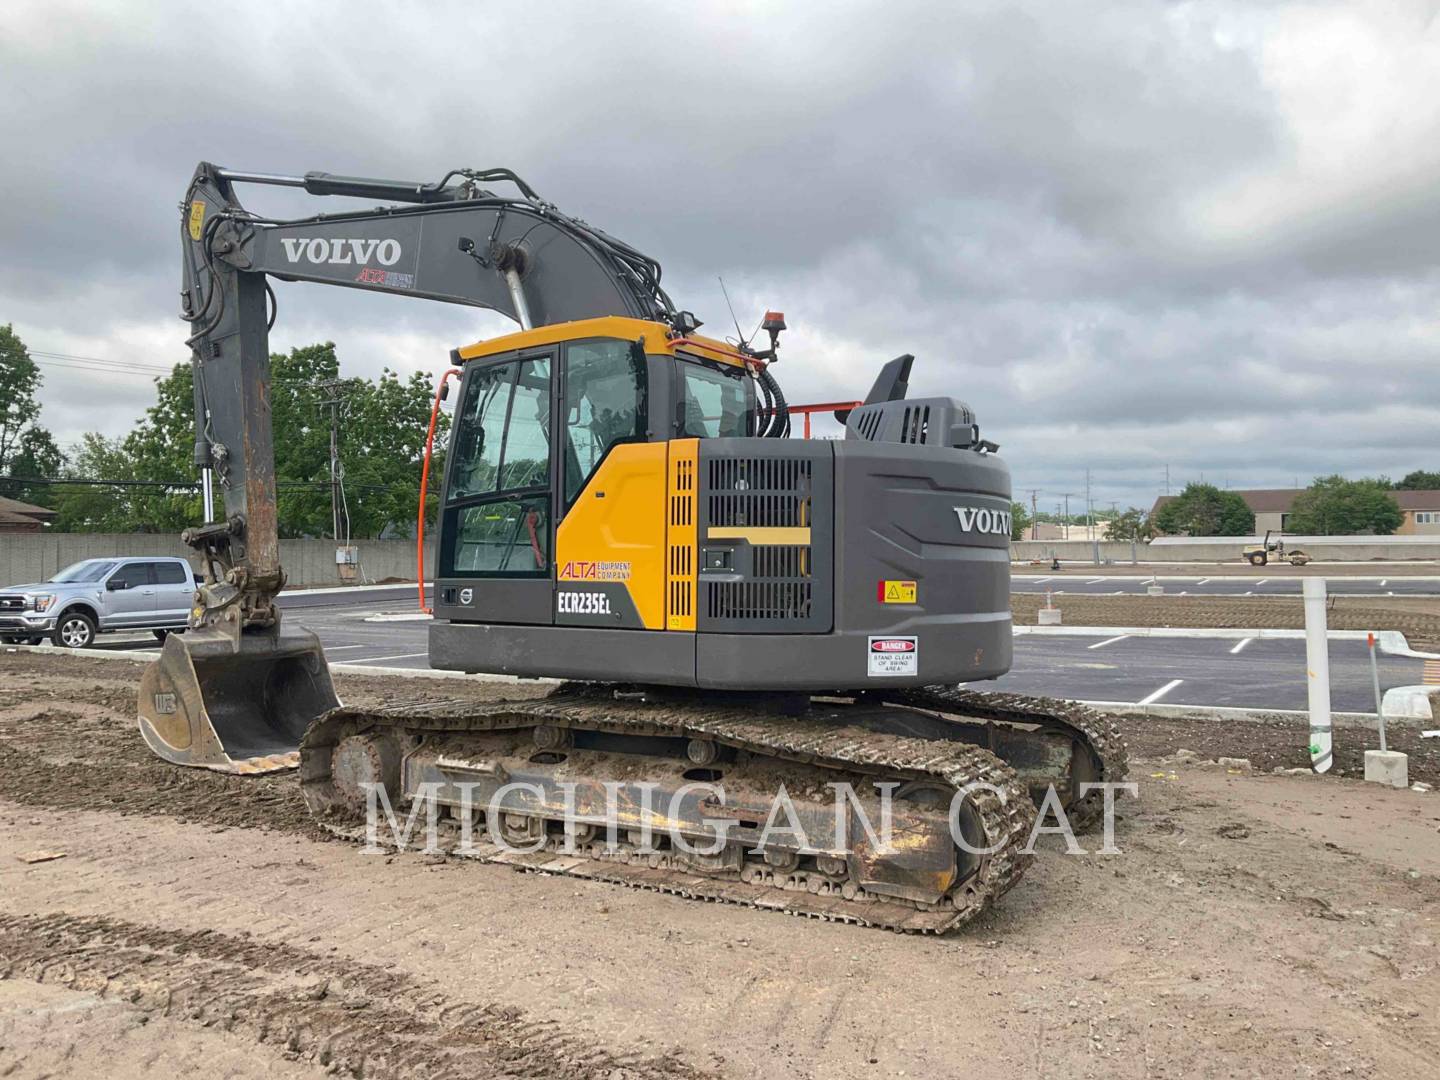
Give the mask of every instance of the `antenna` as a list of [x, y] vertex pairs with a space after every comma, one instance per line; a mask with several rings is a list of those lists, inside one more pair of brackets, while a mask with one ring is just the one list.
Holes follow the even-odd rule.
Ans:
[[722, 277], [717, 274], [717, 277], [737, 332], [739, 343], [742, 347], [748, 345], [748, 342], [741, 330], [725, 285]]

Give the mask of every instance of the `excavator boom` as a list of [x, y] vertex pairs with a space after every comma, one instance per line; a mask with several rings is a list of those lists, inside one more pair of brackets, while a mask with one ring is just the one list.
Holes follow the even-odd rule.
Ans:
[[[338, 704], [319, 643], [312, 633], [286, 628], [274, 600], [286, 580], [280, 557], [271, 423], [268, 333], [277, 307], [268, 278], [319, 283], [486, 308], [505, 314], [525, 328], [598, 316], [621, 315], [689, 326], [661, 288], [658, 262], [549, 204], [510, 170], [455, 170], [433, 185], [312, 173], [297, 177], [231, 171], [203, 162], [194, 174], [181, 209], [183, 316], [190, 322], [196, 417], [194, 460], [224, 502], [218, 521], [207, 497], [206, 522], [182, 534], [206, 567], [186, 635], [172, 635], [141, 682], [140, 731], [157, 754], [176, 763], [243, 773], [293, 767], [301, 735], [309, 721]], [[243, 207], [235, 193], [241, 183], [300, 188], [313, 195], [392, 200], [396, 205], [289, 220], [265, 217]], [[510, 183], [518, 194], [500, 196], [482, 185]]]

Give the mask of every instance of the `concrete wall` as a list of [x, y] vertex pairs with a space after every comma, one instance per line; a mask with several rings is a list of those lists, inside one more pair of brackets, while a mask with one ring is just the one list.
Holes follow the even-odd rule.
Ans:
[[[1315, 560], [1342, 562], [1440, 560], [1440, 542], [1426, 538], [1374, 537], [1287, 537], [1285, 545], [1307, 551]], [[1137, 544], [1134, 550], [1139, 562], [1239, 562], [1241, 547], [1260, 539], [1238, 538], [1167, 538], [1148, 544]], [[1023, 541], [1012, 543], [1012, 558], [1019, 561], [1057, 557], [1063, 562], [1092, 562], [1095, 545], [1085, 541]], [[1133, 549], [1129, 542], [1101, 542], [1099, 546], [1101, 562], [1130, 563]]]
[[[43, 580], [66, 566], [83, 559], [114, 556], [165, 555], [188, 557], [194, 554], [175, 535], [165, 534], [89, 534], [47, 533], [42, 535], [24, 534], [0, 534], [0, 587]], [[335, 562], [335, 543], [327, 540], [281, 540], [281, 558], [292, 587], [335, 584], [340, 581]], [[360, 563], [357, 584], [393, 578], [415, 580], [416, 548], [413, 540], [357, 541]], [[427, 543], [427, 569], [433, 574], [434, 543]]]

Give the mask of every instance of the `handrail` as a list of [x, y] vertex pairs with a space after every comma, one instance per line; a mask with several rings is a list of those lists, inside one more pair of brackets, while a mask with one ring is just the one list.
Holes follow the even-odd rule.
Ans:
[[823, 403], [795, 405], [787, 405], [787, 409], [790, 414], [800, 414], [804, 416], [803, 437], [807, 439], [811, 437], [811, 415], [816, 413], [829, 412], [847, 412], [862, 405], [861, 401], [842, 401]]
[[425, 590], [425, 532], [426, 502], [428, 491], [428, 477], [432, 459], [433, 445], [438, 416], [446, 385], [451, 376], [462, 375], [461, 369], [452, 368], [445, 371], [438, 381], [427, 435], [420, 488], [417, 530], [417, 579], [420, 611], [432, 615], [434, 610], [426, 605]]

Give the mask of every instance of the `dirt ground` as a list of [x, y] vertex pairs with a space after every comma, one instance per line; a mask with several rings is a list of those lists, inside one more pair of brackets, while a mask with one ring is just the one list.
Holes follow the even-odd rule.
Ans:
[[[144, 749], [130, 719], [138, 664], [0, 653], [0, 1077], [141, 1077], [164, 1071], [226, 1076], [746, 1077], [1203, 1076], [1411, 1076], [1432, 1074], [1440, 1044], [1440, 797], [1341, 779], [1254, 775], [1160, 761], [1180, 747], [1289, 764], [1296, 739], [1282, 726], [1127, 720], [1141, 796], [1123, 805], [1115, 855], [1065, 855], [1060, 837], [1044, 837], [1028, 877], [980, 922], [944, 939], [909, 937], [420, 855], [370, 856], [309, 826], [292, 776], [239, 780], [162, 765]], [[347, 702], [517, 693], [515, 686], [336, 676]], [[63, 851], [54, 861], [25, 863], [22, 854]]]

